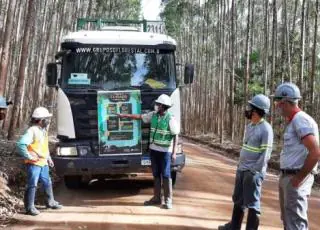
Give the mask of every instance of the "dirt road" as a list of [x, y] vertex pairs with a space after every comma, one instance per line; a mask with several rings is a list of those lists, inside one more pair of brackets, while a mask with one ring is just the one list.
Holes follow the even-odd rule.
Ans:
[[[15, 225], [6, 228], [8, 229], [39, 230], [52, 229], [56, 230], [79, 229], [92, 229], [96, 230], [109, 229], [168, 229], [173, 230], [188, 229], [217, 229], [217, 226], [228, 221], [230, 217], [232, 208], [231, 197], [233, 188], [236, 164], [233, 160], [228, 159], [205, 148], [190, 144], [184, 144], [188, 159], [186, 167], [179, 176], [174, 192], [174, 208], [170, 210], [164, 210], [157, 207], [144, 207], [142, 203], [152, 195], [152, 182], [144, 180], [129, 180], [100, 182], [92, 183], [88, 188], [79, 190], [68, 190], [61, 184], [55, 191], [56, 197], [65, 207], [60, 211], [44, 210], [39, 210], [43, 213], [36, 217], [32, 217], [20, 214], [15, 217], [19, 222]], [[280, 219], [277, 188], [277, 175], [268, 175], [263, 188], [262, 208], [263, 212], [260, 229], [265, 230], [282, 229]], [[309, 217], [311, 223], [310, 230], [320, 230], [320, 194], [315, 192], [310, 200]]]

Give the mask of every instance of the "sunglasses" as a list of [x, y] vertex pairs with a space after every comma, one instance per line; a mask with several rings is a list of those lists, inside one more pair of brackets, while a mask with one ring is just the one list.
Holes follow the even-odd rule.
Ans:
[[274, 101], [277, 102], [281, 101], [283, 98], [281, 97], [274, 97]]

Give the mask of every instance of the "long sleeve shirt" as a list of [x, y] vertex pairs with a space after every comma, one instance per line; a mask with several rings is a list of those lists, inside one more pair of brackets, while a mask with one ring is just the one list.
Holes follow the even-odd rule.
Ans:
[[262, 119], [258, 124], [254, 124], [250, 123], [246, 128], [245, 136], [244, 141], [240, 154], [238, 169], [242, 171], [249, 170], [258, 172], [265, 173], [267, 168], [267, 164], [270, 158], [272, 150], [273, 141], [273, 137], [274, 137], [272, 128], [268, 122]]
[[[32, 126], [28, 128], [18, 141], [17, 144], [18, 151], [20, 155], [21, 156], [25, 159], [28, 160], [32, 160], [33, 158], [31, 154], [30, 154], [28, 150], [28, 146], [34, 142], [35, 136], [36, 134], [38, 139], [42, 139], [46, 137], [47, 133], [47, 130], [42, 128], [38, 126]], [[48, 159], [50, 158], [50, 154], [48, 154]]]

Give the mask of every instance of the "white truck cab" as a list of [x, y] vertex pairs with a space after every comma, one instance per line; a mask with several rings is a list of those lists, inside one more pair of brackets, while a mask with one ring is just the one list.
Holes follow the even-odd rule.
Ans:
[[[141, 151], [136, 152], [123, 148], [118, 151], [109, 152], [101, 147], [101, 137], [104, 133], [99, 132], [100, 122], [99, 95], [106, 93], [134, 92], [138, 93], [140, 102], [138, 107], [141, 113], [152, 112], [155, 99], [162, 94], [168, 94], [174, 103], [170, 110], [180, 124], [181, 117], [180, 106], [180, 94], [177, 82], [175, 57], [176, 41], [167, 35], [147, 32], [148, 26], [148, 21], [117, 21], [97, 19], [78, 19], [78, 31], [67, 34], [62, 40], [61, 49], [56, 56], [56, 62], [47, 64], [47, 86], [57, 88], [57, 135], [59, 142], [54, 159], [57, 173], [64, 177], [66, 186], [70, 188], [77, 188], [83, 180], [89, 180], [95, 178], [104, 178], [118, 176], [125, 176], [145, 172], [150, 172], [149, 141], [149, 125], [138, 122], [139, 140], [135, 145], [141, 147]], [[185, 166], [185, 157], [181, 144], [179, 144], [177, 158], [172, 167], [173, 182], [176, 182], [176, 173]], [[193, 66], [189, 64], [185, 68], [185, 85], [193, 82]], [[94, 29], [86, 30], [85, 26], [90, 27], [90, 22]], [[61, 70], [58, 75], [57, 65], [61, 65]]]

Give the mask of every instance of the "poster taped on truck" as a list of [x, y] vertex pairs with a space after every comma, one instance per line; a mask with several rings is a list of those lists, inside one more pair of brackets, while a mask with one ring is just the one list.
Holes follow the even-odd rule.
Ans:
[[100, 155], [110, 155], [114, 154], [119, 155], [123, 154], [128, 155], [142, 155], [141, 134], [141, 120], [134, 120], [126, 118], [119, 118], [117, 114], [141, 114], [141, 96], [139, 90], [127, 90], [125, 91], [98, 91], [98, 115], [99, 135]]

